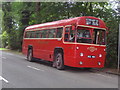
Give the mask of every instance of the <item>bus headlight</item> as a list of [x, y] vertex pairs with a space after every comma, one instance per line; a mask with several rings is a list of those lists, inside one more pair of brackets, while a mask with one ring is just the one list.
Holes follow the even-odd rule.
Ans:
[[101, 62], [98, 62], [99, 67], [101, 64]]
[[83, 56], [83, 53], [80, 53], [80, 56]]
[[106, 49], [103, 50], [106, 51]]
[[77, 51], [79, 48], [80, 47], [76, 47]]
[[97, 58], [94, 56], [92, 56], [92, 58]]
[[80, 62], [81, 66], [83, 63], [81, 60]]
[[99, 57], [102, 57], [102, 54], [99, 54]]

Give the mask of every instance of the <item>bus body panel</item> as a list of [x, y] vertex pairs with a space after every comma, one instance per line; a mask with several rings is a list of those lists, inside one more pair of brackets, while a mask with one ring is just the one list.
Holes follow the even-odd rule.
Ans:
[[[85, 45], [78, 45], [76, 46], [80, 48], [77, 50], [76, 51], [76, 64], [78, 64], [74, 66], [83, 67], [100, 67], [100, 68], [104, 67], [104, 64], [106, 52], [104, 51], [105, 49], [105, 47], [99, 46]], [[80, 64], [81, 61], [83, 64]], [[101, 65], [97, 64], [100, 63], [101, 63]], [[83, 53], [83, 55], [80, 54]]]
[[76, 45], [74, 44], [63, 44], [64, 56], [64, 64], [68, 66], [70, 66], [74, 64], [75, 64], [76, 61], [75, 60], [76, 56], [75, 58], [75, 49]]
[[[104, 46], [96, 46], [88, 45], [74, 44], [64, 44], [64, 62], [65, 62], [64, 64], [68, 66], [77, 67], [93, 67], [100, 68], [104, 67], [106, 53], [105, 50], [106, 47]], [[90, 47], [95, 48], [95, 51], [93, 50], [90, 51], [89, 47], [90, 49]], [[95, 56], [95, 58], [90, 58], [87, 56]], [[83, 56], [80, 56], [80, 53], [83, 53]], [[100, 64], [102, 65], [98, 65], [98, 62], [102, 63]], [[99, 58], [99, 55], [103, 55], [101, 56]], [[80, 64], [81, 61], [83, 64]], [[77, 49], [78, 48], [80, 49]]]
[[23, 43], [24, 42], [25, 42], [23, 46], [24, 46], [23, 52], [26, 56], [28, 52], [27, 53], [28, 49], [28, 47], [30, 44], [33, 48], [33, 57], [34, 57], [46, 60], [51, 61], [53, 60], [54, 49], [57, 47], [61, 47], [61, 43], [62, 45], [61, 40], [55, 39], [50, 39], [52, 40], [48, 39], [50, 40], [44, 39], [29, 39], [31, 40], [27, 39], [24, 39]]

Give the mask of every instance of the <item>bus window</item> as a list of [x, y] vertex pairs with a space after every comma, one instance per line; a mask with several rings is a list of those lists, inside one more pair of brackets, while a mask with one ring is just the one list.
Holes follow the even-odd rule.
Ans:
[[72, 30], [72, 27], [66, 27], [65, 31], [64, 40], [64, 41], [69, 42], [74, 42], [75, 40], [75, 30]]
[[70, 27], [66, 27], [65, 32], [65, 33], [69, 33], [69, 31]]
[[74, 42], [75, 40], [75, 31], [74, 29], [73, 31], [71, 26], [70, 31], [69, 42]]
[[25, 32], [25, 37], [23, 38], [29, 38], [29, 32]]
[[69, 41], [69, 37], [70, 27], [66, 27], [65, 31], [64, 40], [64, 41], [68, 42]]
[[47, 31], [49, 30], [43, 30], [41, 31], [42, 37], [43, 38], [47, 38], [47, 33], [48, 35]]
[[31, 31], [30, 34], [30, 38], [35, 38], [35, 31]]
[[49, 31], [48, 38], [54, 38], [55, 37], [56, 29], [50, 29]]
[[77, 32], [77, 42], [80, 43], [92, 43], [91, 35], [90, 34], [90, 30], [80, 29], [78, 29]]
[[62, 36], [63, 28], [57, 28], [56, 38], [61, 38]]
[[96, 44], [105, 45], [105, 30], [95, 29], [93, 32], [93, 44]]
[[40, 38], [41, 34], [41, 32], [40, 31], [36, 31], [36, 36], [35, 34], [36, 38]]

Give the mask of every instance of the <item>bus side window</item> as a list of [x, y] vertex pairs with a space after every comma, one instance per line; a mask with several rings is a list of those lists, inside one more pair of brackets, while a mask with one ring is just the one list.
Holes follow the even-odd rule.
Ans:
[[69, 38], [68, 34], [65, 34], [64, 39], [65, 37], [64, 41], [68, 41], [68, 36]]
[[68, 42], [66, 41], [69, 41], [69, 33], [70, 27], [66, 27], [65, 31], [64, 40], [64, 41]]
[[42, 38], [42, 30], [40, 30], [39, 33], [39, 38]]
[[31, 38], [35, 38], [35, 31], [32, 31], [30, 37]]
[[47, 34], [47, 30], [42, 30], [42, 34], [41, 32], [42, 36], [42, 38], [46, 38]]
[[74, 42], [75, 40], [75, 30], [72, 30], [72, 26], [70, 29], [70, 33], [69, 36], [70, 34], [69, 38], [69, 42]]
[[25, 37], [23, 38], [28, 38], [29, 34], [29, 32], [25, 32]]
[[57, 28], [56, 38], [61, 38], [62, 36], [63, 28]]
[[29, 34], [31, 34], [27, 31], [26, 33], [25, 31], [25, 37], [23, 38], [29, 38]]
[[36, 39], [37, 38], [41, 38], [41, 31], [36, 31], [35, 34]]
[[75, 30], [72, 30], [72, 27], [66, 27], [65, 31], [64, 40], [64, 41], [69, 42], [74, 42], [75, 40]]
[[46, 30], [46, 38], [48, 38], [49, 32], [49, 30]]
[[54, 38], [55, 37], [56, 29], [50, 29], [49, 31], [48, 38]]
[[32, 38], [32, 32], [30, 30], [29, 34], [29, 38]]

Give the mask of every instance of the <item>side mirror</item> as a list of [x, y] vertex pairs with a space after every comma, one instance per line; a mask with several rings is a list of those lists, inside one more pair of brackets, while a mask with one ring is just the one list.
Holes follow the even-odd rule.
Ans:
[[72, 30], [75, 30], [75, 26], [73, 24], [72, 26]]

